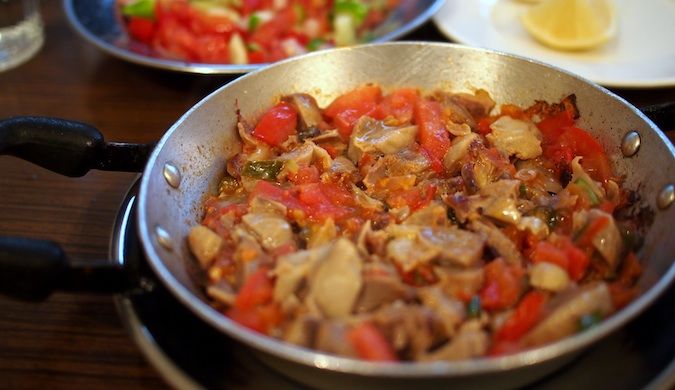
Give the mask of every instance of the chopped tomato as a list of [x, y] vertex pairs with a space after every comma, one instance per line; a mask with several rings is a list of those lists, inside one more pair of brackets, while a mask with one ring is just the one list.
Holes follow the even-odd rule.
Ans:
[[418, 98], [418, 95], [416, 90], [412, 88], [401, 88], [384, 97], [373, 114], [374, 118], [381, 120], [390, 117], [396, 119], [401, 124], [410, 122], [413, 118], [414, 106]]
[[264, 180], [259, 180], [252, 190], [249, 198], [249, 202], [256, 197], [260, 197], [281, 203], [289, 209], [294, 210], [302, 210], [303, 208], [298, 199], [292, 194], [290, 190], [285, 189], [277, 185]]
[[347, 334], [347, 338], [352, 346], [356, 351], [360, 358], [372, 361], [396, 361], [398, 360], [392, 347], [384, 336], [376, 326], [367, 322], [365, 322], [353, 327]]
[[590, 246], [594, 237], [608, 225], [610, 221], [609, 217], [603, 216], [599, 216], [588, 222], [577, 234], [575, 240], [578, 245], [582, 247]]
[[154, 21], [150, 19], [138, 17], [131, 17], [127, 25], [130, 35], [134, 38], [144, 43], [149, 44], [151, 43], [155, 33], [156, 26]]
[[634, 285], [642, 273], [642, 267], [634, 253], [630, 252], [624, 259], [620, 270], [618, 279], [610, 285], [610, 292], [614, 306], [618, 309], [625, 307], [637, 294], [639, 289]]
[[522, 291], [524, 270], [519, 265], [507, 265], [502, 258], [497, 258], [485, 266], [485, 282], [480, 294], [481, 302], [484, 309], [491, 310], [501, 310], [513, 306], [517, 301]]
[[[303, 185], [297, 187], [298, 193], [298, 198], [310, 218], [320, 220], [324, 220], [328, 218], [332, 218], [336, 220], [340, 219], [352, 214], [353, 209], [345, 205], [346, 201], [344, 192], [339, 190], [337, 186], [331, 186], [320, 183], [311, 183]], [[352, 196], [348, 194], [345, 196]]]
[[419, 128], [418, 135], [419, 142], [422, 147], [429, 152], [429, 154], [440, 161], [442, 161], [451, 144], [449, 134], [444, 125], [441, 117], [442, 109], [440, 103], [423, 98], [418, 98], [415, 104], [414, 111], [415, 121]]
[[526, 294], [519, 303], [512, 315], [508, 318], [504, 324], [496, 333], [495, 337], [496, 341], [517, 341], [531, 329], [541, 319], [548, 296], [541, 291], [533, 290]]
[[274, 49], [274, 46], [279, 44], [279, 39], [292, 29], [296, 21], [296, 15], [292, 7], [289, 7], [284, 10], [278, 12], [275, 17], [258, 26], [254, 32], [250, 36], [250, 41], [255, 43], [270, 50]]
[[251, 329], [265, 334], [272, 327], [280, 323], [283, 317], [280, 309], [277, 304], [272, 301], [274, 285], [269, 275], [269, 270], [265, 267], [261, 267], [249, 276], [239, 290], [232, 308], [226, 314], [233, 320]]
[[189, 28], [182, 24], [176, 16], [168, 15], [157, 20], [157, 26], [156, 34], [154, 38], [154, 43], [167, 51], [194, 62], [198, 57], [195, 50], [198, 46], [196, 36], [191, 32]]
[[299, 168], [297, 172], [288, 176], [289, 180], [296, 184], [316, 183], [320, 180], [320, 175], [319, 171], [317, 167], [313, 165], [305, 167]]
[[555, 163], [562, 162], [567, 164], [576, 156], [582, 156], [581, 164], [593, 179], [603, 182], [612, 177], [609, 160], [603, 147], [590, 133], [573, 125], [575, 120], [565, 111], [543, 120], [537, 125], [543, 136], [543, 146], [544, 156]]
[[297, 120], [297, 112], [292, 106], [284, 102], [281, 102], [266, 112], [259, 121], [252, 132], [253, 136], [273, 146], [278, 146], [284, 142], [288, 137], [296, 132]]
[[541, 132], [543, 137], [543, 142], [547, 144], [551, 144], [555, 143], [565, 130], [566, 128], [574, 125], [574, 118], [566, 111], [560, 112], [562, 113], [545, 118], [537, 124], [537, 126]]
[[268, 303], [272, 300], [273, 288], [273, 284], [268, 275], [269, 273], [269, 268], [261, 267], [249, 276], [239, 290], [234, 305], [238, 310], [249, 310], [257, 306]]
[[204, 34], [217, 34], [220, 40], [227, 41], [229, 37], [225, 35], [239, 29], [230, 16], [211, 12], [203, 12], [196, 10], [194, 10], [189, 21], [189, 25], [192, 31], [199, 35]]
[[208, 63], [225, 63], [229, 62], [230, 57], [228, 41], [218, 34], [203, 34], [196, 38], [197, 44], [194, 50], [200, 61]]
[[437, 186], [430, 184], [422, 188], [419, 186], [403, 191], [397, 191], [387, 198], [389, 205], [395, 208], [406, 206], [408, 206], [412, 212], [419, 209], [430, 203], [436, 192]]
[[540, 241], [536, 246], [533, 251], [531, 256], [533, 263], [546, 262], [551, 263], [557, 265], [563, 269], [567, 271], [569, 264], [568, 258], [563, 250], [558, 248], [552, 244], [548, 242], [544, 241]]
[[581, 280], [585, 274], [590, 262], [589, 256], [582, 250], [573, 244], [572, 240], [566, 236], [559, 236], [557, 243], [567, 256], [568, 262], [567, 270], [569, 275], [572, 280], [577, 281]]
[[499, 117], [497, 116], [493, 116], [495, 117], [487, 117], [480, 120], [477, 125], [478, 129], [478, 133], [482, 135], [486, 135], [490, 133], [492, 131], [490, 127]]
[[430, 161], [431, 167], [432, 170], [437, 173], [442, 173], [443, 171], [443, 165], [442, 160], [438, 158], [431, 154], [432, 153], [423, 147], [420, 147], [420, 152]]
[[410, 285], [415, 286], [425, 286], [433, 284], [438, 281], [438, 277], [434, 272], [433, 267], [427, 264], [422, 264], [417, 266], [413, 269], [407, 272], [406, 272], [396, 263], [396, 267], [400, 275], [403, 282]]
[[570, 238], [566, 236], [558, 236], [555, 243], [551, 243], [543, 241], [537, 243], [530, 257], [534, 263], [547, 262], [557, 265], [566, 271], [571, 279], [578, 282], [585, 274], [590, 262], [588, 255], [574, 244]]
[[342, 95], [335, 99], [329, 106], [324, 109], [323, 114], [333, 121], [337, 127], [340, 134], [345, 138], [349, 137], [356, 122], [361, 116], [370, 114], [377, 106], [381, 99], [381, 90], [379, 86], [367, 85], [357, 88]]

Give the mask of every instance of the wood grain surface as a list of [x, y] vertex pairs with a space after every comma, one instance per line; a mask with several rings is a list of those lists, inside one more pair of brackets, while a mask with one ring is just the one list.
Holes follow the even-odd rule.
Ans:
[[[207, 94], [232, 79], [224, 76], [185, 75], [141, 67], [109, 56], [77, 36], [66, 20], [59, 0], [42, 1], [47, 40], [38, 55], [20, 67], [0, 73], [0, 118], [18, 115], [43, 115], [74, 119], [97, 126], [109, 141], [149, 142], [157, 139], [181, 114]], [[161, 388], [167, 385], [146, 361], [123, 329], [111, 297], [103, 295], [56, 293], [44, 303], [35, 304], [15, 301], [0, 296], [0, 388], [29, 389]], [[0, 234], [47, 239], [59, 242], [70, 256], [83, 259], [106, 258], [114, 218], [123, 197], [136, 175], [129, 173], [92, 172], [79, 179], [65, 178], [12, 157], [2, 156], [0, 160]], [[638, 105], [675, 100], [675, 88], [652, 90], [617, 90], [619, 94]], [[443, 39], [430, 23], [405, 39]]]

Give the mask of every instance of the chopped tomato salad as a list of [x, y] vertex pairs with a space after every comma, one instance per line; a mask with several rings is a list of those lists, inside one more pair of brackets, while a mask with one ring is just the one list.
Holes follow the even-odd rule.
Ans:
[[352, 45], [368, 41], [372, 30], [385, 21], [391, 11], [397, 6], [398, 0], [375, 1], [371, 0], [116, 0], [122, 22], [131, 38], [147, 45], [165, 57], [194, 62], [230, 64], [268, 63], [308, 52], [331, 47]]
[[[214, 306], [233, 321], [253, 331], [320, 352], [379, 362], [453, 360], [503, 355], [549, 343], [593, 326], [633, 300], [642, 270], [636, 251], [637, 222], [616, 211], [629, 206], [630, 194], [612, 170], [601, 142], [577, 124], [578, 114], [573, 94], [553, 104], [541, 101], [530, 107], [495, 103], [486, 90], [456, 93], [439, 89], [430, 94], [414, 88], [388, 89], [368, 83], [346, 91], [322, 108], [309, 93], [285, 95], [253, 121], [240, 116], [237, 127], [242, 143], [241, 151], [227, 159], [218, 191], [205, 199], [203, 220], [188, 235], [189, 246], [206, 277], [206, 292]], [[263, 2], [243, 2], [244, 8], [255, 11]]]

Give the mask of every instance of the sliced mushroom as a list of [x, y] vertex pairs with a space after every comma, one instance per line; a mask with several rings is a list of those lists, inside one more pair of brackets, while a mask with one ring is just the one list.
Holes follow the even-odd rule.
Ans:
[[449, 226], [449, 221], [447, 217], [447, 209], [440, 202], [434, 201], [428, 205], [412, 213], [409, 217], [404, 220], [403, 224], [408, 225], [427, 226], [431, 227], [442, 226]]
[[301, 250], [278, 258], [273, 272], [276, 278], [273, 295], [275, 301], [280, 302], [284, 301], [289, 295], [294, 293], [310, 273], [318, 262], [330, 252], [332, 246], [330, 244], [306, 250]]
[[355, 245], [349, 239], [341, 238], [329, 245], [329, 252], [317, 265], [310, 277], [310, 294], [323, 314], [328, 318], [342, 318], [348, 316], [352, 311], [362, 285], [362, 261]]
[[486, 199], [483, 210], [483, 214], [502, 222], [508, 223], [516, 225], [520, 222], [521, 214], [517, 207], [516, 201], [518, 197], [518, 192], [520, 184], [520, 180], [508, 180], [504, 179], [488, 184], [481, 188], [480, 192]]
[[541, 141], [542, 136], [538, 129], [532, 122], [515, 119], [508, 116], [502, 116], [490, 125], [491, 133], [486, 136], [490, 143], [507, 156], [514, 156], [523, 160], [535, 158], [542, 154]]
[[420, 230], [421, 241], [425, 243], [427, 247], [436, 249], [440, 253], [439, 260], [442, 262], [467, 267], [475, 265], [482, 257], [485, 240], [484, 236], [480, 234], [476, 234], [469, 231], [460, 229], [454, 226], [448, 227], [426, 227]]
[[413, 288], [401, 282], [397, 275], [391, 274], [386, 274], [373, 273], [369, 274], [365, 274], [363, 278], [363, 287], [355, 306], [356, 313], [367, 313], [385, 305], [401, 299], [406, 300], [412, 297], [414, 293]]
[[285, 219], [273, 214], [255, 213], [248, 213], [241, 218], [244, 223], [257, 237], [262, 245], [266, 249], [273, 249], [285, 244], [293, 242], [293, 233], [290, 225]]
[[471, 328], [462, 328], [459, 332], [453, 339], [443, 346], [430, 353], [420, 356], [420, 361], [440, 361], [444, 360], [449, 361], [468, 359], [485, 355], [488, 349], [490, 340], [487, 334], [484, 330]]
[[480, 136], [475, 133], [470, 133], [463, 136], [459, 136], [453, 139], [451, 147], [448, 150], [444, 157], [443, 162], [444, 167], [448, 174], [453, 175], [460, 171], [461, 165], [461, 161], [469, 152], [469, 146], [474, 142], [480, 142]]
[[434, 311], [441, 322], [445, 326], [446, 334], [450, 337], [455, 334], [458, 326], [466, 318], [466, 311], [464, 303], [454, 298], [451, 298], [443, 293], [439, 287], [436, 286], [432, 287], [422, 288], [418, 290], [418, 295], [422, 303], [427, 307]]
[[499, 229], [487, 221], [483, 221], [475, 220], [469, 225], [472, 231], [482, 234], [486, 237], [486, 244], [492, 248], [511, 265], [523, 265], [523, 256], [514, 243]]
[[197, 259], [202, 267], [205, 268], [211, 263], [223, 244], [223, 239], [217, 234], [205, 226], [201, 225], [197, 225], [191, 229], [188, 235], [188, 242], [192, 253]]
[[573, 290], [568, 293], [562, 293], [550, 303], [550, 313], [537, 325], [521, 339], [521, 344], [525, 347], [539, 345], [557, 340], [570, 335], [578, 331], [580, 318], [587, 314], [595, 314], [605, 317], [614, 310], [609, 289], [605, 282], [595, 282]]
[[[311, 95], [303, 93], [296, 93], [285, 97], [282, 99], [292, 105], [298, 113], [300, 129], [299, 134], [305, 133], [310, 134], [311, 130], [314, 129], [318, 130], [323, 120], [321, 112], [315, 99]], [[301, 141], [309, 137], [302, 137]]]
[[376, 120], [367, 116], [362, 116], [356, 123], [350, 139], [347, 155], [352, 161], [357, 162], [364, 153], [375, 152], [385, 154], [392, 154], [407, 147], [413, 143], [417, 134], [417, 126], [407, 126], [397, 127], [387, 126], [384, 122]]
[[488, 92], [482, 89], [477, 89], [474, 94], [464, 93], [457, 93], [449, 95], [449, 99], [456, 104], [465, 108], [472, 116], [476, 121], [490, 114], [495, 105], [494, 101], [491, 97]]

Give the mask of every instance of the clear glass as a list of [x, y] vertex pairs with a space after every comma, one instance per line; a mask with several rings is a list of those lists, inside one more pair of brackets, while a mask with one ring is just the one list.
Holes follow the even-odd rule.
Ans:
[[44, 40], [43, 25], [39, 10], [39, 0], [0, 0], [0, 71], [10, 69], [22, 64], [34, 56], [42, 46]]

